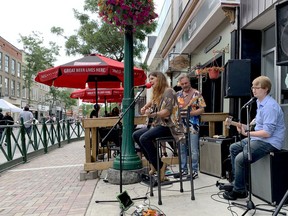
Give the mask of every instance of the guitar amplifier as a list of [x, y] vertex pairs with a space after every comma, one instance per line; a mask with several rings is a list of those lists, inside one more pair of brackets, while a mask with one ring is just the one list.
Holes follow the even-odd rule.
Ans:
[[[288, 150], [282, 150], [278, 152], [272, 152], [259, 160], [251, 164], [251, 172], [252, 194], [255, 196], [272, 204], [279, 204], [288, 188], [288, 174], [287, 170], [288, 166]], [[286, 204], [288, 203], [288, 199], [286, 199]]]
[[217, 138], [201, 137], [199, 141], [200, 151], [200, 172], [212, 175], [218, 177], [225, 177], [226, 175], [226, 170], [224, 165], [224, 161], [228, 158], [229, 154], [229, 148], [230, 144], [234, 142], [234, 138], [225, 138], [223, 139]]

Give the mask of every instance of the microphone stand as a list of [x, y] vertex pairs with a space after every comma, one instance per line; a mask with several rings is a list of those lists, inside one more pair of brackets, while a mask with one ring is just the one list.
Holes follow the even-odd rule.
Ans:
[[[247, 120], [246, 129], [248, 141], [247, 143], [248, 165], [248, 176], [249, 198], [246, 205], [234, 202], [231, 202], [231, 204], [237, 206], [245, 207], [247, 208], [245, 212], [241, 215], [243, 216], [251, 210], [253, 209], [257, 210], [256, 209], [263, 211], [270, 212], [275, 212], [272, 210], [261, 208], [256, 207], [252, 200], [252, 193], [251, 174], [251, 164], [252, 159], [250, 143], [250, 130], [249, 119], [250, 121], [249, 108], [250, 104], [248, 104], [244, 107], [246, 107], [246, 114]], [[286, 215], [285, 213], [284, 215]]]
[[[143, 92], [145, 88], [145, 86], [143, 86], [141, 91], [140, 92], [137, 96], [130, 104], [124, 112], [120, 115], [118, 120], [117, 121], [113, 126], [108, 132], [105, 137], [100, 141], [103, 142], [104, 142], [110, 134], [115, 128], [118, 124], [119, 124], [122, 129], [122, 125], [121, 121], [126, 114], [135, 104], [136, 103]], [[122, 157], [122, 142], [120, 145], [120, 155], [119, 153], [120, 159], [120, 193], [122, 193], [122, 174], [123, 170]], [[98, 203], [103, 202], [120, 202], [117, 200], [105, 200], [107, 201], [102, 200], [102, 201], [97, 200], [94, 202]], [[144, 197], [132, 198], [132, 200], [147, 199], [147, 196]], [[122, 215], [123, 215], [123, 211], [119, 214]]]

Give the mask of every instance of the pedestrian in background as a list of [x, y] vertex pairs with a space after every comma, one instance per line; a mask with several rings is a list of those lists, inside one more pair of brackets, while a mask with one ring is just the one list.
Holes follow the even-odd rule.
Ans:
[[[5, 121], [3, 119], [4, 117], [2, 113], [2, 108], [0, 108], [0, 126], [1, 126], [5, 125]], [[0, 127], [0, 139], [1, 141], [3, 130], [4, 132], [4, 127]]]
[[5, 125], [14, 125], [14, 121], [13, 117], [12, 117], [10, 112], [6, 112], [4, 117], [3, 118], [3, 119], [5, 123]]
[[26, 133], [30, 135], [32, 126], [33, 119], [33, 115], [32, 112], [29, 111], [29, 107], [27, 106], [26, 105], [21, 113], [20, 111], [19, 120], [20, 124], [21, 122], [21, 118], [23, 118], [23, 120], [25, 128]]

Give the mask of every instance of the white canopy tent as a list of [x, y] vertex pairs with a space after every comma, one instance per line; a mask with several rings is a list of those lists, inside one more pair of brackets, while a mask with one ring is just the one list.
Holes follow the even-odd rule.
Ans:
[[18, 112], [18, 113], [22, 111], [22, 109], [14, 105], [3, 99], [0, 99], [0, 109], [1, 107], [3, 111], [4, 110], [12, 112]]

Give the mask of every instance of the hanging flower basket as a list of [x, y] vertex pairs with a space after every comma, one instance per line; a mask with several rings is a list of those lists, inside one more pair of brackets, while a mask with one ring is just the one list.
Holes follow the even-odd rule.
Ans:
[[124, 30], [126, 26], [132, 26], [135, 28], [136, 26], [147, 25], [151, 24], [158, 16], [154, 11], [155, 7], [153, 0], [98, 0], [99, 13], [100, 17], [102, 17], [105, 22], [115, 25], [119, 27]]
[[189, 60], [183, 56], [180, 55], [175, 57], [169, 62], [170, 67], [173, 69], [177, 70], [181, 70], [188, 67], [189, 65]]
[[220, 72], [224, 71], [224, 68], [222, 67], [216, 67], [215, 66], [207, 68], [210, 80], [211, 79], [217, 79], [219, 76]]

